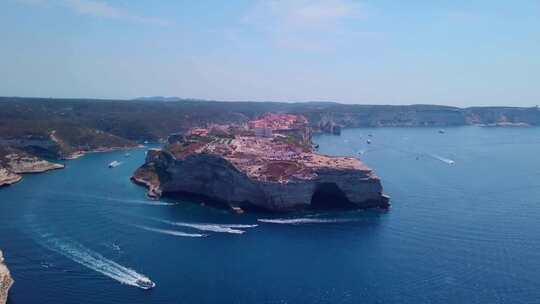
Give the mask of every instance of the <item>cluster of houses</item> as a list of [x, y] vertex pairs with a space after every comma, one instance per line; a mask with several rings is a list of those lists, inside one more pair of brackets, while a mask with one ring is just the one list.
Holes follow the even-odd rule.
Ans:
[[249, 129], [253, 131], [256, 137], [272, 137], [276, 135], [281, 135], [287, 137], [292, 137], [294, 140], [304, 144], [310, 144], [311, 140], [311, 130], [308, 126], [308, 122], [305, 116], [281, 113], [267, 113], [258, 119], [249, 121], [247, 125]]
[[[229, 125], [210, 124], [205, 128], [191, 128], [181, 136], [197, 136], [201, 137], [210, 136], [223, 136], [240, 135], [253, 136], [263, 138], [271, 138], [275, 136], [292, 137], [295, 141], [303, 143], [310, 143], [312, 134], [311, 130], [308, 126], [308, 122], [305, 116], [281, 113], [266, 113], [257, 119], [249, 121], [244, 125], [237, 125], [233, 124]], [[181, 133], [170, 136], [177, 138]]]
[[[306, 179], [312, 178], [314, 173], [310, 168], [324, 166], [353, 167], [357, 165], [347, 158], [334, 159], [314, 153], [311, 147], [311, 130], [305, 117], [299, 115], [268, 113], [259, 118], [248, 122], [243, 125], [209, 125], [205, 128], [193, 128], [183, 134], [172, 135], [169, 139], [169, 144], [180, 143], [184, 146], [178, 150], [181, 155], [192, 153], [209, 153], [222, 155], [241, 170], [254, 177], [265, 180], [269, 178], [285, 182], [291, 177]], [[211, 138], [210, 142], [202, 139], [206, 137]]]

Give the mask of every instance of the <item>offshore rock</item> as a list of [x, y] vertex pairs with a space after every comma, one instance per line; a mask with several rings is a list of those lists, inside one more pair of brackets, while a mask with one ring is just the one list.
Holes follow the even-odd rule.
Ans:
[[307, 126], [307, 120], [301, 116], [285, 114], [267, 114], [258, 120], [249, 122], [247, 126], [216, 126], [194, 129], [162, 150], [153, 149], [148, 152], [145, 164], [136, 171], [132, 178], [135, 182], [147, 186], [149, 197], [158, 197], [164, 195], [190, 195], [205, 198], [232, 208], [248, 209], [254, 207], [271, 211], [283, 211], [310, 208], [352, 208], [385, 207], [389, 206], [388, 197], [384, 196], [380, 180], [372, 170], [355, 158], [347, 157], [333, 157], [317, 154], [311, 148], [311, 133]]

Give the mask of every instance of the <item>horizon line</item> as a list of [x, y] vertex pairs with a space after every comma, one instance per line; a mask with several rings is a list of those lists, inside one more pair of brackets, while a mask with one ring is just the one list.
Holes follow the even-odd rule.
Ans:
[[144, 96], [132, 98], [110, 98], [88, 97], [47, 97], [25, 96], [0, 96], [0, 99], [10, 98], [19, 99], [39, 99], [62, 100], [110, 101], [128, 101], [167, 102], [179, 102], [183, 101], [204, 102], [239, 103], [270, 103], [293, 104], [323, 103], [347, 106], [388, 106], [397, 107], [402, 106], [406, 107], [415, 106], [433, 106], [453, 108], [457, 109], [478, 108], [538, 108], [540, 105], [528, 106], [493, 105], [476, 105], [458, 106], [445, 104], [429, 103], [419, 103], [397, 104], [386, 103], [384, 104], [358, 103], [346, 103], [337, 101], [319, 100], [310, 100], [300, 101], [292, 100], [288, 101], [266, 100], [225, 100], [198, 98], [190, 98], [174, 96]]

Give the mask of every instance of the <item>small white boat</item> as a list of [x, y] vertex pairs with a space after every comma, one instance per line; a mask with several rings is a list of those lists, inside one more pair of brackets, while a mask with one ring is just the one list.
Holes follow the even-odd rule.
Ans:
[[445, 132], [445, 130], [441, 129], [439, 130], [438, 131], [439, 134], [444, 134]]
[[110, 163], [109, 163], [108, 167], [110, 168], [114, 168], [120, 165], [121, 163], [115, 160], [116, 161], [114, 161]]
[[367, 142], [367, 144], [371, 144], [373, 142], [369, 139], [365, 142]]
[[155, 283], [148, 279], [139, 279], [135, 282], [137, 286], [143, 289], [150, 289], [155, 287]]

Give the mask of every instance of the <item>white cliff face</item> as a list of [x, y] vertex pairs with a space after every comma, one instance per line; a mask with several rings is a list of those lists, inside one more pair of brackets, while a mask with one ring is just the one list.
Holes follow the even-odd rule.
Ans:
[[0, 167], [0, 187], [10, 185], [15, 183], [21, 180], [22, 178], [21, 176], [12, 172], [6, 168]]
[[[360, 208], [375, 207], [388, 207], [388, 200], [382, 193], [382, 187], [379, 178], [368, 168], [357, 169], [321, 168], [315, 170], [316, 176], [312, 179], [292, 179], [287, 182], [279, 182], [263, 181], [249, 177], [219, 155], [205, 154], [196, 154], [190, 155], [183, 159], [177, 159], [166, 151], [150, 151], [147, 157], [146, 164], [134, 173], [134, 179], [144, 184], [151, 184], [152, 193], [160, 192], [164, 195], [171, 194], [192, 194], [206, 197], [234, 207], [249, 207], [253, 206], [271, 211], [283, 211], [313, 207], [334, 208], [353, 206]], [[142, 171], [153, 172], [153, 179], [143, 181]]]
[[54, 163], [32, 156], [28, 155], [14, 154], [9, 154], [5, 156], [5, 160], [6, 166], [10, 168], [11, 171], [18, 174], [27, 173], [37, 173], [44, 172], [50, 170], [59, 169], [64, 168], [64, 165]]
[[0, 155], [0, 187], [13, 184], [21, 180], [22, 178], [21, 174], [30, 173], [39, 173], [52, 170], [64, 168], [65, 165], [53, 163], [20, 151], [19, 152]]
[[28, 173], [37, 173], [64, 168], [64, 165], [52, 163], [50, 162], [22, 151], [9, 148], [4, 148], [0, 147], [0, 186], [7, 186], [15, 183], [21, 180], [22, 178], [21, 174]]
[[8, 292], [14, 281], [13, 280], [8, 269], [4, 263], [4, 260], [2, 251], [0, 249], [0, 304], [4, 304], [7, 302]]

